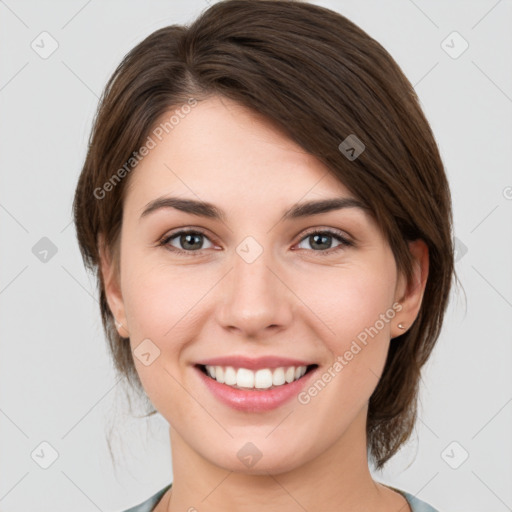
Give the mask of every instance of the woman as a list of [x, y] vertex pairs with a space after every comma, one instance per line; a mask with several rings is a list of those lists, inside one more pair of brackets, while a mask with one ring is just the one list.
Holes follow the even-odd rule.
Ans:
[[254, 511], [258, 510], [433, 511], [431, 506], [405, 492], [373, 481], [368, 464], [380, 469], [409, 438], [415, 422], [419, 377], [439, 335], [454, 273], [450, 192], [437, 146], [412, 87], [392, 58], [378, 43], [339, 13], [303, 2], [229, 0], [212, 5], [190, 27], [172, 26], [160, 29], [138, 44], [125, 58], [108, 83], [98, 111], [74, 203], [78, 240], [86, 265], [98, 274], [102, 318], [116, 369], [148, 398], [169, 423], [174, 482], [131, 511]]

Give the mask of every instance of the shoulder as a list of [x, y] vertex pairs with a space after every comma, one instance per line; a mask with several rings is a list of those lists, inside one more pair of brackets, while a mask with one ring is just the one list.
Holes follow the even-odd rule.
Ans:
[[438, 512], [437, 510], [427, 503], [412, 495], [402, 490], [394, 489], [404, 496], [411, 508], [412, 512]]
[[156, 506], [165, 493], [171, 486], [173, 484], [169, 484], [169, 485], [159, 491], [143, 502], [135, 506], [122, 512], [149, 512], [153, 511]]
[[[171, 486], [173, 484], [170, 484], [159, 491], [143, 502], [131, 508], [122, 512], [151, 512], [158, 503], [165, 493]], [[412, 512], [439, 512], [427, 503], [414, 496], [411, 494], [401, 490], [392, 488], [404, 496], [411, 508]]]

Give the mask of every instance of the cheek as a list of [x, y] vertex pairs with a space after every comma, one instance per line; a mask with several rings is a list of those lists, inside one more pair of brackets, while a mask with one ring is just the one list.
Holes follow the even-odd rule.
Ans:
[[[387, 312], [389, 317], [394, 316], [393, 304], [395, 277], [392, 267], [382, 265], [378, 266], [361, 264], [335, 269], [329, 269], [329, 272], [317, 275], [314, 280], [297, 277], [297, 295], [306, 298], [303, 302], [315, 315], [317, 324], [321, 322], [329, 334], [328, 338], [337, 342], [341, 349], [347, 341], [356, 337], [360, 333], [373, 326]], [[383, 331], [384, 335], [388, 334], [390, 325], [389, 318], [387, 323], [378, 322], [379, 331]]]
[[385, 266], [381, 264], [338, 269], [336, 273], [332, 272], [329, 279], [318, 279], [315, 287], [311, 287], [311, 281], [305, 282], [297, 295], [307, 297], [306, 305], [314, 314], [311, 321], [317, 327], [316, 331], [331, 354], [332, 359], [331, 364], [338, 362], [336, 368], [332, 368], [326, 378], [335, 375], [331, 389], [336, 395], [329, 395], [329, 399], [348, 408], [362, 405], [373, 392], [384, 367], [389, 347], [391, 323], [396, 313], [393, 307], [395, 278], [394, 267], [390, 265]]
[[124, 265], [123, 298], [131, 334], [141, 338], [153, 338], [163, 343], [173, 339], [184, 339], [179, 333], [183, 333], [185, 326], [189, 326], [194, 317], [202, 296], [214, 285], [215, 281], [212, 277], [199, 272], [195, 272], [188, 267], [176, 267], [171, 269], [168, 265], [153, 261], [141, 254], [133, 254], [125, 258]]
[[[183, 388], [178, 384], [184, 380], [181, 356], [183, 349], [190, 340], [194, 340], [197, 336], [194, 326], [194, 314], [198, 311], [197, 304], [205, 291], [198, 290], [198, 283], [192, 272], [172, 272], [160, 265], [147, 264], [144, 260], [131, 256], [124, 261], [125, 280], [123, 282], [123, 298], [129, 327], [131, 348], [134, 354], [134, 362], [142, 385], [154, 406], [167, 417], [171, 417], [169, 411], [178, 411], [183, 398]], [[137, 354], [150, 353], [148, 365]]]

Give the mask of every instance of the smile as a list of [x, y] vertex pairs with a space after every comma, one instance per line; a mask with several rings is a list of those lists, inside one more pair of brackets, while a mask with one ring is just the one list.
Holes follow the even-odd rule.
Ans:
[[262, 367], [251, 369], [241, 367], [207, 364], [194, 364], [194, 369], [208, 392], [219, 402], [239, 411], [256, 413], [260, 413], [273, 410], [296, 398], [301, 391], [306, 387], [319, 368], [317, 364], [292, 366]]
[[260, 390], [271, 389], [291, 383], [298, 380], [317, 365], [301, 366], [293, 366], [273, 368], [263, 368], [255, 371], [245, 368], [236, 368], [229, 366], [200, 365], [200, 367], [205, 374], [219, 383], [227, 385], [236, 389], [253, 389]]

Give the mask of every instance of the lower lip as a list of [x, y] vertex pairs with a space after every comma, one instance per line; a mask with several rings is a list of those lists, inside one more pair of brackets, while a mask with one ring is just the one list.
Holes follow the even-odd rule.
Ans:
[[290, 383], [266, 390], [246, 390], [234, 388], [228, 385], [219, 383], [215, 379], [208, 377], [200, 368], [194, 367], [205, 384], [215, 397], [225, 404], [237, 410], [248, 412], [262, 412], [274, 409], [282, 405], [299, 394], [309, 381], [311, 377], [318, 369], [317, 367], [307, 373], [299, 379]]

